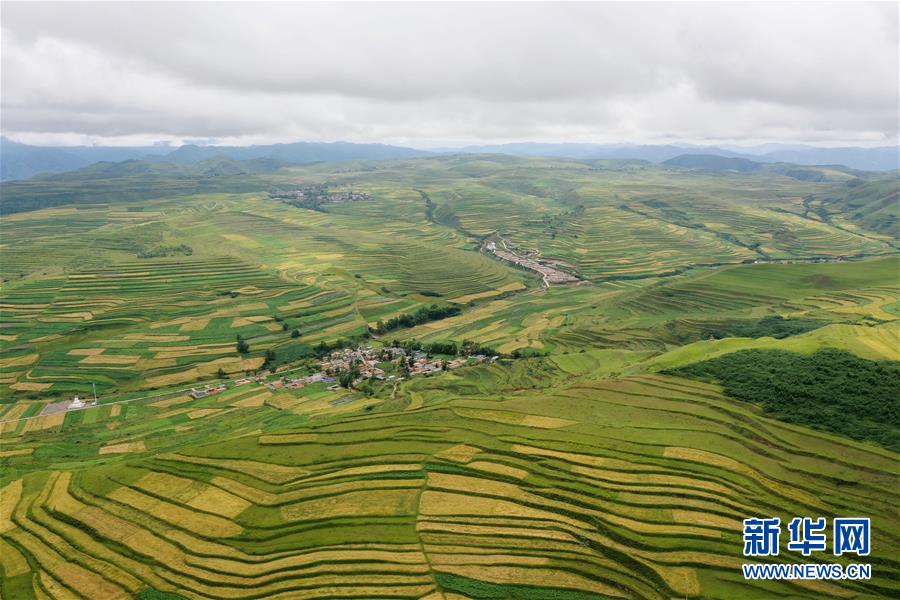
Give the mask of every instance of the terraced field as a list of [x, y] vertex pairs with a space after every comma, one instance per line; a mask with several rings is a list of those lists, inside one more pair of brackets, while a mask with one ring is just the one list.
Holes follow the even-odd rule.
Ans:
[[[368, 219], [303, 211], [259, 197], [217, 195], [165, 201], [129, 213], [126, 207], [108, 206], [73, 209], [60, 208], [9, 217], [8, 243], [26, 246], [7, 267], [7, 287], [3, 299], [3, 347], [0, 374], [7, 393], [86, 393], [95, 383], [101, 392], [160, 387], [206, 378], [216, 373], [254, 370], [262, 364], [264, 350], [284, 348], [291, 355], [317, 343], [365, 334], [368, 325], [435, 301], [466, 302], [526, 288], [527, 276], [466, 248], [454, 233], [400, 223], [392, 229], [358, 228]], [[192, 255], [139, 259], [135, 254], [143, 248], [177, 242], [191, 245]], [[64, 253], [56, 250], [66, 220], [77, 211], [81, 228]], [[242, 357], [234, 351], [236, 334], [251, 342], [252, 355]], [[290, 332], [299, 330], [303, 342], [291, 341]], [[129, 215], [127, 227], [119, 223], [122, 215]], [[52, 256], [54, 261], [38, 261], [39, 256]]]
[[[160, 382], [177, 383], [224, 368], [230, 371], [259, 367], [261, 359], [235, 357], [234, 338], [237, 333], [250, 338], [282, 331], [272, 316], [299, 304], [308, 304], [321, 313], [330, 313], [334, 322], [352, 311], [350, 296], [336, 292], [328, 293], [315, 286], [291, 285], [238, 260], [225, 257], [212, 259], [119, 263], [114, 267], [88, 269], [72, 272], [63, 277], [22, 285], [6, 296], [5, 313], [10, 317], [6, 328], [11, 342], [34, 344], [39, 351], [33, 354], [26, 349], [4, 360], [4, 377], [14, 381], [9, 388], [20, 391], [49, 390], [84, 392], [92, 382], [115, 389], [116, 384], [142, 375], [151, 388]], [[58, 340], [73, 340], [64, 345]]]
[[[663, 171], [636, 163], [623, 168], [606, 168], [586, 163], [562, 165], [530, 160], [526, 176], [523, 165], [497, 158], [493, 170], [484, 167], [473, 181], [423, 184], [436, 206], [435, 213], [442, 222], [473, 234], [486, 235], [496, 232], [522, 246], [538, 250], [543, 257], [564, 261], [585, 277], [596, 280], [637, 278], [677, 272], [696, 264], [734, 263], [756, 260], [824, 258], [892, 253], [895, 247], [879, 235], [826, 223], [804, 209], [804, 198], [829, 188], [825, 185], [802, 182], [785, 177], [734, 175], [725, 178], [700, 176], [679, 171]], [[497, 212], [496, 201], [511, 209]]]
[[[888, 526], [897, 516], [888, 492], [897, 481], [892, 454], [780, 423], [721, 397], [714, 386], [659, 376], [580, 382], [546, 391], [497, 392], [502, 367], [486, 367], [410, 385], [409, 392], [426, 398], [420, 409], [336, 418], [332, 411], [316, 412], [314, 396], [290, 401], [251, 388], [203, 405], [184, 399], [79, 423], [67, 418], [61, 433], [21, 438], [7, 446], [11, 465], [23, 465], [24, 479], [14, 469], [4, 477], [2, 535], [5, 594], [127, 598], [148, 586], [192, 597], [487, 597], [515, 593], [528, 597], [624, 598], [891, 595], [898, 591], [892, 583], [777, 584], [748, 588], [739, 577], [740, 519], [761, 510], [774, 515], [859, 513], [871, 514], [881, 547], [897, 549], [900, 541]], [[75, 451], [91, 468], [59, 472], [41, 449], [67, 432], [97, 447]], [[226, 426], [233, 432], [226, 441], [204, 444], [190, 441]], [[294, 413], [308, 424], [284, 427]], [[124, 461], [102, 449], [132, 453]], [[897, 564], [880, 562], [880, 570], [896, 572]], [[482, 382], [467, 391], [456, 382]], [[149, 421], [147, 411], [165, 411]], [[125, 447], [111, 438], [133, 440]], [[36, 447], [34, 457], [21, 451]]]
[[[837, 224], [808, 209], [807, 196], [830, 198], [847, 179], [811, 183], [776, 175], [703, 174], [644, 165], [466, 156], [403, 161], [309, 165], [247, 180], [240, 192], [149, 198], [141, 180], [122, 180], [116, 193], [79, 203], [3, 217], [0, 317], [0, 590], [1, 598], [375, 598], [583, 600], [605, 598], [891, 598], [900, 596], [897, 454], [883, 445], [776, 419], [758, 405], [728, 397], [716, 380], [683, 379], [662, 372], [748, 349], [812, 354], [825, 347], [891, 366], [900, 361], [900, 260], [889, 235]], [[754, 516], [870, 516], [873, 529], [872, 580], [751, 582], [742, 577], [742, 519]], [[416, 346], [450, 342], [493, 348], [500, 359], [400, 380], [372, 379], [348, 388], [321, 382], [291, 387], [278, 383], [285, 372], [312, 373], [321, 344]], [[586, 282], [543, 288], [538, 278], [480, 251], [485, 237], [494, 234], [579, 272]], [[365, 193], [369, 199], [303, 209], [269, 197], [267, 192], [311, 185]], [[443, 317], [383, 331], [376, 324], [433, 305], [454, 308]], [[92, 395], [96, 383], [99, 406], [53, 413], [49, 403]], [[193, 398], [189, 388], [215, 380], [228, 382], [224, 392]], [[775, 562], [811, 562], [783, 545]], [[813, 562], [864, 562], [827, 553]], [[885, 405], [883, 420], [890, 428], [896, 407]], [[264, 382], [238, 380], [251, 372]]]

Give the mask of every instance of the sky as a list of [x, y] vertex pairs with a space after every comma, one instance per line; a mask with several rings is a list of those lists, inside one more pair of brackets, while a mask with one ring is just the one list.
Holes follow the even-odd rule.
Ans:
[[522, 142], [755, 144], [769, 142], [872, 146], [898, 143], [899, 74], [898, 3], [401, 3], [25, 3], [5, 1], [1, 4], [0, 130], [17, 141], [43, 145], [184, 143], [246, 144], [298, 141], [378, 142], [421, 147]]

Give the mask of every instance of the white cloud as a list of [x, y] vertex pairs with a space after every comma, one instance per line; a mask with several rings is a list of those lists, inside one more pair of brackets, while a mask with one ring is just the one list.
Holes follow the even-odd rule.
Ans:
[[800, 141], [842, 143], [888, 143], [898, 136], [898, 8], [896, 4], [655, 4], [577, 3], [557, 4], [139, 3], [8, 3], [2, 3], [2, 132], [20, 139], [67, 143], [72, 140], [180, 140], [198, 138], [244, 143], [303, 139], [401, 142], [417, 145], [528, 140], [599, 142], [698, 141]]

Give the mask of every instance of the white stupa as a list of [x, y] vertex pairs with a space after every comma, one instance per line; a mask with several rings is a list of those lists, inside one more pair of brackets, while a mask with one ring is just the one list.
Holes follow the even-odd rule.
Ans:
[[85, 405], [84, 401], [80, 400], [77, 396], [75, 397], [74, 397], [72, 401], [68, 407], [69, 410], [83, 408]]

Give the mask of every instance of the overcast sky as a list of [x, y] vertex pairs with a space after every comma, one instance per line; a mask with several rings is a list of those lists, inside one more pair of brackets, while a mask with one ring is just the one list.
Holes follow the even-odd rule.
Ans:
[[675, 141], [710, 143], [802, 142], [829, 145], [884, 145], [898, 141], [898, 3], [684, 4], [554, 3], [451, 4], [127, 3], [24, 3], [2, 2], [2, 131], [5, 136], [37, 144], [182, 142], [251, 143], [310, 140], [380, 142], [419, 146], [520, 141], [653, 143]]

